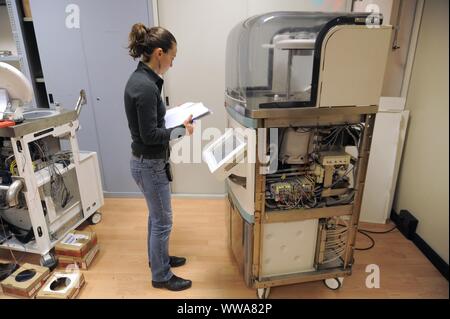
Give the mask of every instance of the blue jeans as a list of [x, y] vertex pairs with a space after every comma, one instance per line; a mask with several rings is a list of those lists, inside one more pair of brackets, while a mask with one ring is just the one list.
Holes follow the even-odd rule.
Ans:
[[169, 280], [173, 275], [169, 263], [169, 238], [172, 227], [171, 195], [169, 182], [165, 170], [166, 159], [142, 159], [132, 156], [130, 162], [131, 172], [134, 179], [145, 197], [149, 211], [148, 224], [148, 256], [151, 263], [152, 280], [156, 282], [161, 282]]

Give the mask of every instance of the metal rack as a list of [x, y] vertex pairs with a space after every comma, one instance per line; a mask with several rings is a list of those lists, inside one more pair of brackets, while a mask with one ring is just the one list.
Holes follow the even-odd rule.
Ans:
[[[22, 181], [23, 186], [18, 195], [23, 194], [25, 201], [21, 206], [30, 222], [35, 239], [26, 243], [22, 243], [14, 236], [1, 244], [0, 248], [10, 249], [38, 254], [43, 256], [43, 261], [51, 259], [51, 250], [61, 238], [71, 230], [77, 227], [85, 220], [99, 214], [97, 211], [104, 203], [103, 195], [96, 152], [80, 152], [78, 145], [76, 134], [79, 124], [76, 111], [67, 111], [63, 110], [51, 117], [27, 121], [21, 124], [6, 128], [0, 129], [0, 135], [3, 145], [10, 145], [14, 151], [12, 155], [16, 162], [16, 174], [13, 174], [12, 179]], [[72, 194], [65, 204], [58, 203], [50, 196], [45, 194], [44, 186], [52, 187], [51, 181], [55, 172]], [[31, 147], [38, 142], [49, 147], [44, 157], [48, 161], [43, 161], [40, 167], [32, 158]], [[50, 163], [49, 157], [63, 149], [64, 143], [64, 151], [70, 154], [70, 163]], [[2, 213], [13, 213], [18, 212], [14, 206], [9, 208], [2, 207]]]
[[[259, 298], [267, 298], [271, 287], [320, 280], [334, 279], [341, 284], [344, 277], [350, 275], [352, 270], [354, 249], [362, 198], [371, 140], [377, 108], [375, 105], [369, 107], [361, 107], [318, 109], [274, 110], [272, 115], [270, 110], [263, 110], [254, 116], [259, 117], [258, 124], [265, 128], [274, 128], [289, 127], [292, 123], [296, 125], [313, 126], [340, 124], [363, 124], [365, 128], [360, 143], [355, 184], [355, 195], [353, 203], [339, 206], [307, 209], [295, 209], [279, 211], [266, 210], [265, 203], [265, 193], [266, 175], [260, 174], [260, 163], [255, 164], [255, 207], [253, 224], [243, 225], [244, 221], [238, 202], [232, 192], [229, 191], [228, 198], [231, 220], [241, 219], [241, 223], [237, 222], [238, 226], [231, 225], [232, 241], [231, 245], [239, 263], [239, 256], [251, 256], [246, 265], [241, 264], [247, 285], [257, 288]], [[319, 226], [317, 245], [315, 249], [315, 270], [276, 276], [265, 276], [261, 273], [262, 257], [262, 240], [267, 226], [273, 223], [288, 223], [334, 217], [344, 217], [348, 217], [348, 228], [345, 239], [345, 247], [342, 254], [343, 258], [341, 264], [323, 269], [318, 268], [320, 251], [325, 239]], [[245, 235], [236, 237], [233, 233], [241, 227], [247, 227], [249, 237], [245, 239]], [[233, 242], [237, 240], [249, 241], [241, 247]]]
[[17, 52], [17, 55], [0, 58], [0, 61], [5, 62], [15, 62], [19, 64], [21, 72], [27, 77], [31, 84], [34, 92], [33, 98], [28, 107], [48, 107], [48, 103], [46, 95], [45, 85], [40, 64], [39, 54], [35, 44], [36, 40], [34, 32], [32, 18], [23, 17], [23, 13], [22, 5], [20, 0], [6, 0], [7, 10], [11, 27], [12, 35]]

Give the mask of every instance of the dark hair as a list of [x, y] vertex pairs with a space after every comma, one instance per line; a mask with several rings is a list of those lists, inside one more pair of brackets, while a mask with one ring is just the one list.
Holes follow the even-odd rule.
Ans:
[[147, 28], [144, 24], [140, 23], [135, 23], [132, 27], [131, 31], [129, 35], [129, 43], [128, 47], [130, 56], [134, 58], [144, 57], [144, 62], [148, 62], [151, 55], [156, 48], [160, 48], [166, 53], [171, 48], [176, 41], [175, 37], [167, 30], [161, 27], [155, 27]]

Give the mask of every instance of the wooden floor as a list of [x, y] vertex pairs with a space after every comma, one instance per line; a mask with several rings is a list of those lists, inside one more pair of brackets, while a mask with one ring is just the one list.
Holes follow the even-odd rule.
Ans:
[[[246, 287], [230, 252], [227, 235], [225, 199], [213, 199], [209, 200], [174, 198], [172, 202], [174, 218], [174, 226], [170, 241], [171, 254], [188, 257], [187, 265], [173, 269], [175, 274], [193, 281], [193, 288], [180, 292], [174, 292], [151, 288], [151, 277], [147, 262], [146, 244], [147, 224], [147, 208], [143, 199], [106, 199], [101, 223], [92, 227], [97, 233], [101, 249], [90, 269], [84, 272], [87, 284], [80, 293], [79, 298], [256, 298], [255, 290]], [[373, 249], [366, 251], [357, 251], [352, 275], [346, 278], [341, 289], [334, 291], [327, 289], [322, 282], [313, 282], [272, 288], [270, 298], [449, 298], [449, 283], [432, 265], [414, 245], [396, 230], [390, 233], [372, 235], [377, 243]], [[381, 273], [380, 288], [367, 289], [365, 283], [368, 274], [365, 270], [368, 264], [378, 264]], [[38, 262], [37, 256], [15, 253], [16, 258], [23, 258], [21, 262], [26, 261]], [[387, 229], [391, 226], [362, 224], [361, 228], [377, 230]], [[370, 242], [362, 236], [358, 234], [357, 247], [367, 246]], [[2, 250], [0, 256], [1, 261], [11, 260], [9, 252]], [[11, 298], [4, 295], [0, 291], [0, 298]]]

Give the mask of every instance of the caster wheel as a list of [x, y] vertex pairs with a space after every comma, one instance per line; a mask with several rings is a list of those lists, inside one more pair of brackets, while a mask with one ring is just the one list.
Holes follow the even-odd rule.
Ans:
[[54, 254], [53, 253], [49, 253], [44, 255], [43, 255], [40, 260], [40, 264], [41, 266], [50, 268], [50, 272], [51, 271], [55, 269], [58, 263], [58, 261]]
[[258, 299], [268, 299], [270, 292], [270, 287], [268, 288], [258, 288], [257, 291], [257, 295]]
[[93, 214], [90, 218], [90, 223], [93, 225], [100, 223], [100, 222], [102, 219], [102, 214], [99, 212], [97, 212]]
[[339, 277], [337, 278], [330, 278], [323, 280], [324, 284], [330, 289], [333, 290], [337, 290], [340, 288], [341, 288], [343, 281], [343, 277]]

